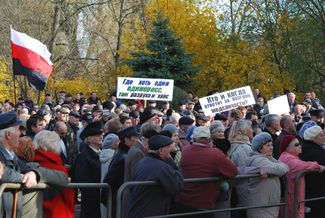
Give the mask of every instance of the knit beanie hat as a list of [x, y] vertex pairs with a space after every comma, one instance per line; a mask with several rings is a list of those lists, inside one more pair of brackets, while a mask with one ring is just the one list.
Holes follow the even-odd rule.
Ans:
[[252, 143], [252, 149], [255, 151], [259, 151], [263, 146], [264, 145], [268, 142], [272, 141], [272, 138], [270, 134], [266, 132], [262, 132], [260, 133], [253, 138]]
[[283, 136], [280, 142], [279, 147], [280, 154], [286, 150], [286, 149], [293, 140], [297, 138], [296, 136], [292, 135], [286, 135], [284, 136]]
[[301, 128], [299, 132], [299, 134], [300, 138], [304, 139], [304, 132], [309, 128], [313, 126], [315, 126], [318, 124], [314, 121], [308, 121], [304, 123]]
[[321, 127], [316, 125], [317, 126], [313, 126], [307, 129], [304, 133], [304, 139], [307, 140], [313, 141], [317, 135], [321, 133], [323, 131]]
[[210, 132], [213, 133], [217, 131], [223, 131], [224, 133], [225, 129], [224, 125], [221, 121], [217, 120], [215, 121], [214, 121], [210, 124], [209, 129], [210, 127]]
[[119, 141], [119, 137], [115, 134], [111, 133], [109, 134], [105, 137], [102, 145], [102, 149], [107, 149], [112, 147], [112, 145], [117, 144]]

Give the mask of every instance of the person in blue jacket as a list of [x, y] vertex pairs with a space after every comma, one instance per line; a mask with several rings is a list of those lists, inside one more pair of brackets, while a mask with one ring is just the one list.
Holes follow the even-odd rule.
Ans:
[[175, 163], [172, 161], [170, 156], [171, 146], [174, 143], [170, 137], [159, 135], [155, 135], [148, 140], [149, 148], [148, 155], [138, 163], [133, 177], [133, 181], [154, 181], [158, 183], [158, 185], [152, 186], [135, 186], [131, 191], [126, 217], [133, 217], [131, 218], [152, 216], [168, 214], [172, 197], [181, 192], [183, 188], [183, 177], [181, 173], [177, 168]]

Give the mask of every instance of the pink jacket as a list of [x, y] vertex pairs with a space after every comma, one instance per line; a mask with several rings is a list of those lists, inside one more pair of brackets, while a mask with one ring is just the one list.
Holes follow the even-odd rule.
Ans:
[[[320, 168], [319, 164], [315, 161], [316, 162], [306, 161], [302, 161], [299, 157], [285, 151], [280, 155], [279, 160], [280, 161], [287, 164], [289, 168], [289, 171], [287, 176], [288, 180], [288, 192], [289, 196], [288, 209], [288, 217], [291, 218], [294, 216], [294, 203], [293, 205], [294, 197], [294, 184], [295, 178], [298, 173], [299, 172], [305, 170], [318, 169]], [[299, 183], [298, 199], [300, 201], [305, 199], [305, 181], [304, 177], [301, 177]], [[298, 217], [300, 218], [304, 218], [304, 203], [301, 203], [298, 208]]]

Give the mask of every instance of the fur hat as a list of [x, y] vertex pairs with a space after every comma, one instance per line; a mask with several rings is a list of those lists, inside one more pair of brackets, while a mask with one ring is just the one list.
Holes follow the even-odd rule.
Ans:
[[316, 125], [317, 126], [313, 126], [307, 129], [306, 130], [304, 133], [304, 139], [307, 140], [313, 141], [317, 135], [318, 135], [323, 131], [322, 128]]
[[266, 143], [271, 141], [272, 143], [272, 138], [270, 134], [266, 132], [262, 132], [260, 133], [253, 138], [252, 143], [252, 149], [255, 151], [259, 151]]
[[224, 125], [220, 120], [216, 120], [212, 122], [209, 127], [210, 128], [210, 132], [213, 133], [216, 131], [223, 131], [224, 133], [225, 129]]
[[80, 135], [80, 138], [83, 140], [87, 138], [88, 136], [92, 136], [97, 135], [103, 133], [102, 124], [98, 121], [91, 123], [86, 126], [83, 130]]

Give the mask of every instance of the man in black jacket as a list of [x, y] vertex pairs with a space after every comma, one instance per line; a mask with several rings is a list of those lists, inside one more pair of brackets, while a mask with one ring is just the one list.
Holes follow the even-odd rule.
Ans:
[[[138, 139], [138, 135], [137, 131], [135, 127], [129, 127], [122, 130], [121, 130], [117, 133], [119, 137], [120, 141], [119, 147], [112, 160], [108, 169], [108, 171], [103, 181], [104, 183], [108, 183], [110, 185], [112, 193], [112, 212], [113, 218], [115, 215], [115, 209], [116, 195], [119, 188], [122, 184], [123, 184], [124, 180], [125, 158], [130, 148]], [[106, 204], [105, 199], [106, 201], [106, 193], [107, 192], [103, 191], [101, 197], [102, 195], [102, 202]]]
[[[101, 165], [99, 159], [99, 155], [103, 139], [103, 131], [101, 128], [101, 122], [94, 122], [87, 125], [81, 133], [80, 137], [83, 139], [86, 144], [82, 152], [77, 156], [74, 167], [73, 172], [73, 181], [79, 183], [100, 183], [101, 173]], [[81, 189], [81, 207], [80, 218], [100, 218], [100, 189], [87, 189]]]

